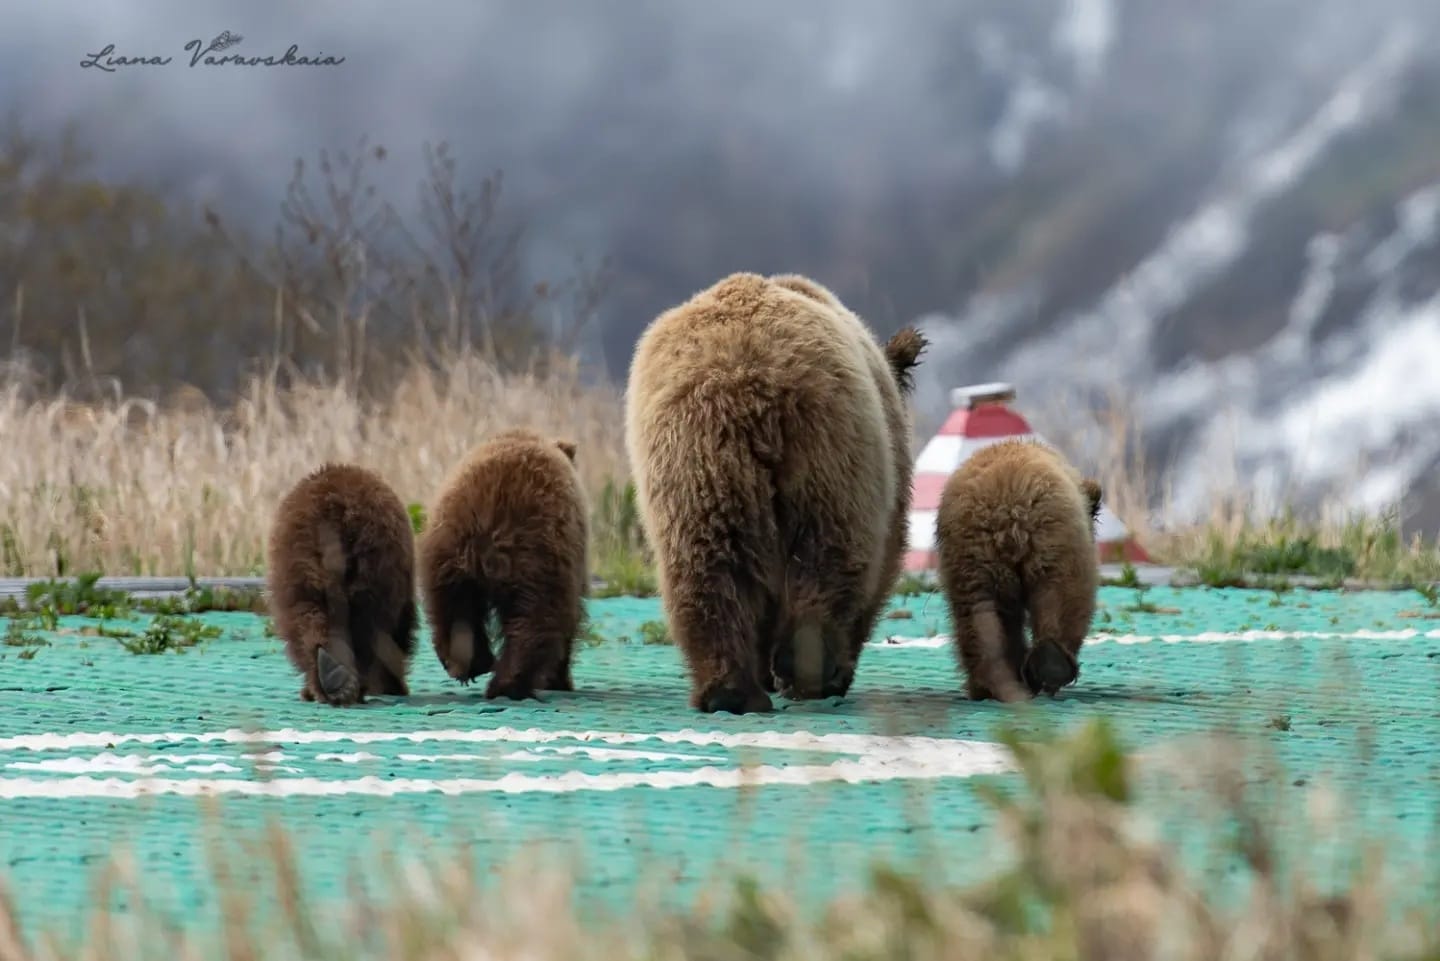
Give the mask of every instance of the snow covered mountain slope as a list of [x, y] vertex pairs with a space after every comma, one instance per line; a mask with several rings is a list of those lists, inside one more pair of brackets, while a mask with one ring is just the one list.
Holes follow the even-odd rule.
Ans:
[[[1090, 211], [1071, 195], [1073, 215], [1089, 222], [1075, 229], [1049, 204], [1017, 230], [957, 311], [925, 314], [921, 321], [934, 342], [920, 389], [920, 404], [932, 417], [943, 408], [946, 389], [964, 378], [1014, 381], [1024, 404], [1045, 408], [1053, 397], [1118, 391], [1139, 421], [1153, 456], [1173, 465], [1175, 520], [1205, 510], [1221, 464], [1237, 471], [1258, 507], [1337, 496], [1356, 509], [1376, 511], [1399, 504], [1408, 529], [1440, 530], [1440, 123], [1440, 69], [1435, 68], [1435, 18], [1393, 4], [1363, 25], [1324, 3], [1293, 23], [1292, 47], [1275, 51], [1276, 71], [1211, 116], [1190, 177], [1169, 177], [1173, 190], [1150, 204], [1150, 244], [1136, 245], [1140, 216], [1117, 228], [1114, 212], [1127, 204], [1124, 187]], [[1084, 98], [1056, 120], [1045, 150], [1063, 153], [1095, 132], [1095, 125], [1079, 122]], [[1307, 84], [1295, 63], [1321, 57], [1328, 67]], [[1019, 167], [1013, 181], [1036, 189], [1050, 178]], [[1106, 173], [1065, 164], [1058, 174], [1106, 181]], [[1129, 164], [1120, 140], [1107, 140], [1117, 167]], [[1133, 191], [1147, 172], [1142, 164], [1137, 178], [1121, 175]], [[1180, 170], [1185, 163], [1173, 154], [1161, 169]], [[1344, 37], [1346, 23], [1364, 37]]]

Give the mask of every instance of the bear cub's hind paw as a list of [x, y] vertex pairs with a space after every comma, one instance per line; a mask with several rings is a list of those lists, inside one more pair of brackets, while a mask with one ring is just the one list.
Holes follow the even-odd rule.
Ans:
[[853, 669], [848, 670], [837, 665], [831, 665], [819, 690], [807, 693], [799, 690], [793, 679], [776, 674], [772, 674], [765, 688], [772, 693], [777, 693], [788, 700], [796, 701], [818, 699], [826, 699], [846, 696], [853, 682], [854, 676]]
[[517, 701], [533, 699], [538, 700], [535, 689], [534, 684], [527, 680], [521, 679], [511, 679], [503, 682], [498, 678], [492, 678], [487, 687], [485, 696], [487, 699], [506, 698]]
[[448, 655], [443, 662], [447, 674], [463, 686], [467, 686], [477, 678], [491, 671], [494, 665], [494, 655], [483, 639], [477, 637], [469, 624], [461, 621], [452, 626]]
[[360, 678], [354, 669], [332, 656], [326, 648], [322, 647], [316, 651], [316, 670], [319, 687], [319, 692], [328, 703], [336, 705], [345, 705], [357, 703], [361, 698], [361, 689]]
[[1054, 642], [1042, 641], [1035, 644], [1025, 658], [1022, 668], [1022, 676], [1032, 693], [1045, 693], [1052, 696], [1062, 688], [1074, 682], [1078, 677], [1078, 664], [1074, 656]]

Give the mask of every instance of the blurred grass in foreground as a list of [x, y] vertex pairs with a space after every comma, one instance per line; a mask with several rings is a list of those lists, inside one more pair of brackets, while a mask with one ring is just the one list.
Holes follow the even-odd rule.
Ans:
[[131, 910], [93, 909], [88, 924], [63, 931], [24, 931], [8, 900], [0, 910], [0, 959], [7, 961], [144, 958], [469, 959], [731, 959], [880, 961], [884, 959], [1094, 959], [1098, 961], [1257, 959], [1432, 961], [1440, 957], [1440, 901], [1432, 897], [1422, 915], [1397, 919], [1388, 902], [1381, 862], [1371, 857], [1340, 893], [1326, 892], [1277, 868], [1283, 860], [1241, 778], [1198, 776], [1238, 827], [1234, 847], [1250, 879], [1248, 902], [1223, 907], [1186, 877], [1173, 850], [1148, 838], [1131, 804], [1133, 767], [1104, 721], [1092, 721], [1062, 736], [1001, 734], [1018, 761], [1023, 783], [1015, 792], [981, 784], [1015, 856], [982, 885], [949, 890], [898, 866], [875, 865], [858, 897], [832, 902], [820, 916], [804, 915], [787, 892], [761, 888], [748, 878], [734, 878], [686, 914], [661, 910], [640, 896], [629, 913], [587, 916], [576, 910], [570, 874], [537, 858], [482, 870], [464, 854], [380, 859], [388, 867], [339, 906], [307, 904], [290, 838], [276, 828], [241, 856], [213, 847], [211, 876], [221, 915], [216, 931], [182, 931], [146, 906], [145, 892], [163, 879], [140, 876], [122, 857], [102, 874], [95, 903], [108, 906], [120, 895]]

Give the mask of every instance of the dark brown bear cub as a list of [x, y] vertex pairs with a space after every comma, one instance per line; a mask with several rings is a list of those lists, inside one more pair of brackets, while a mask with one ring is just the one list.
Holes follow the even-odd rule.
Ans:
[[[582, 490], [574, 463], [576, 447], [568, 441], [548, 439], [528, 429], [512, 429], [499, 434], [473, 451], [446, 482], [431, 513], [431, 523], [420, 544], [420, 578], [435, 651], [448, 674], [465, 684], [494, 669], [486, 697], [533, 698], [537, 690], [574, 690], [569, 663], [584, 614], [583, 599], [588, 590], [587, 546], [588, 526]], [[494, 615], [503, 642], [498, 660], [492, 652], [487, 624]]]
[[[950, 476], [941, 495], [936, 533], [940, 583], [950, 608], [957, 651], [971, 698], [1017, 701], [1042, 692], [1052, 694], [1078, 678], [1078, 652], [1090, 628], [1100, 577], [1093, 529], [1102, 493], [1097, 482], [1082, 477], [1058, 452], [1038, 442], [1008, 439], [976, 451]], [[1027, 647], [1025, 632], [1027, 614], [1033, 644]]]
[[408, 695], [406, 676], [417, 624], [414, 581], [415, 545], [410, 519], [400, 499], [382, 478], [368, 470], [351, 464], [326, 464], [299, 481], [279, 503], [269, 539], [267, 577], [270, 609], [278, 635], [284, 640], [288, 657], [303, 676], [302, 699], [346, 706], [363, 701], [366, 695]]

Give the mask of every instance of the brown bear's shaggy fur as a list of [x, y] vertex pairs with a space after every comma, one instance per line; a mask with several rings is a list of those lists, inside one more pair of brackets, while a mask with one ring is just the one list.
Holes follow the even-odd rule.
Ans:
[[[1102, 496], [1099, 484], [1083, 477], [1056, 451], [1036, 441], [1017, 439], [998, 442], [974, 453], [948, 478], [939, 504], [936, 535], [940, 580], [954, 624], [955, 644], [971, 699], [1022, 700], [1041, 691], [1051, 694], [1078, 678], [1078, 652], [1091, 625], [1100, 578], [1093, 529]], [[1027, 651], [1025, 629], [1028, 614], [1033, 644]]]
[[901, 564], [909, 489], [909, 375], [925, 342], [914, 330], [903, 331], [883, 350], [865, 325], [825, 288], [803, 277], [733, 274], [655, 319], [637, 343], [626, 392], [626, 439], [644, 525], [657, 557], [660, 588], [670, 626], [691, 667], [692, 705], [704, 711], [760, 712], [772, 708], [768, 690], [799, 698], [844, 694]]
[[267, 575], [270, 611], [289, 658], [304, 677], [301, 698], [339, 705], [359, 703], [368, 695], [408, 695], [406, 676], [417, 624], [414, 583], [415, 551], [413, 530], [405, 507], [387, 483], [372, 471], [350, 464], [326, 464], [299, 481], [280, 501], [269, 538]]
[[[581, 485], [574, 463], [577, 448], [569, 441], [549, 439], [525, 428], [504, 431], [475, 449], [455, 471], [440, 493], [420, 545], [420, 578], [435, 651], [449, 675], [465, 684], [494, 669], [486, 697], [534, 698], [536, 690], [573, 690], [570, 666], [572, 651], [584, 617], [583, 598], [588, 592], [588, 523]], [[486, 622], [496, 614], [503, 645], [497, 662], [490, 645]]]
[[[907, 540], [913, 464], [910, 447], [913, 425], [907, 400], [913, 389], [913, 370], [926, 346], [926, 340], [915, 328], [907, 327], [893, 335], [883, 349], [897, 389], [893, 391], [882, 388], [881, 393], [896, 474], [888, 534], [883, 552], [884, 562], [875, 592], [860, 618], [861, 623], [873, 626], [889, 598], [901, 570]], [[870, 333], [853, 313], [829, 290], [811, 279], [795, 274], [771, 276], [771, 281], [806, 295], [829, 306], [868, 338]], [[869, 628], [853, 635], [849, 655], [850, 660], [838, 687], [823, 692], [843, 694], [847, 691], [870, 632]]]

